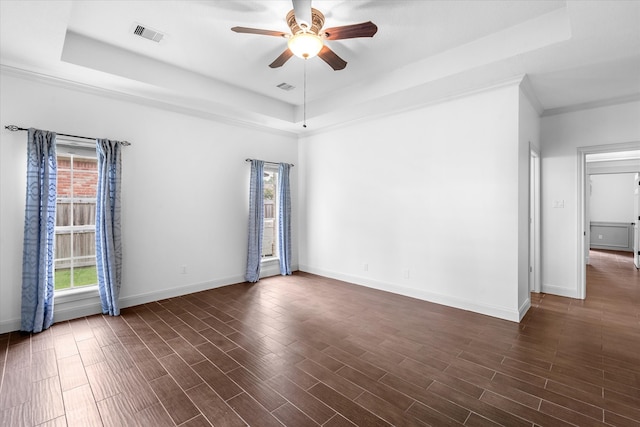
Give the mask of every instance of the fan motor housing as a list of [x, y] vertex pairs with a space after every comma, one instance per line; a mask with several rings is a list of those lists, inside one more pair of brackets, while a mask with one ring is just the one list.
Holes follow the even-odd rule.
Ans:
[[[307, 31], [320, 36], [320, 31], [324, 25], [325, 17], [318, 9], [312, 8], [312, 20], [310, 28]], [[297, 22], [295, 16], [293, 8], [287, 15], [286, 18], [287, 24], [291, 30], [292, 34], [297, 34], [306, 30], [301, 28]]]

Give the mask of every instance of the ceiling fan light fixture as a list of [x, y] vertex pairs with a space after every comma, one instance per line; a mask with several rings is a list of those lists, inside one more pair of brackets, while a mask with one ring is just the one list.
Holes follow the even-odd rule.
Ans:
[[298, 57], [305, 59], [311, 58], [317, 55], [323, 47], [323, 40], [318, 36], [309, 32], [301, 32], [289, 38], [288, 42], [288, 46], [292, 53]]

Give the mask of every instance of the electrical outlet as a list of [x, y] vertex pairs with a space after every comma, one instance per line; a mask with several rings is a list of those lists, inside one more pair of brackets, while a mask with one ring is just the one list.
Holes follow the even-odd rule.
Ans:
[[368, 271], [369, 268], [368, 263], [364, 263], [363, 265], [363, 269], [364, 271]]
[[403, 269], [403, 275], [405, 279], [409, 279], [410, 277], [410, 271], [409, 269], [405, 269], [404, 271]]
[[187, 274], [187, 267], [186, 265], [182, 265], [181, 268], [181, 274]]

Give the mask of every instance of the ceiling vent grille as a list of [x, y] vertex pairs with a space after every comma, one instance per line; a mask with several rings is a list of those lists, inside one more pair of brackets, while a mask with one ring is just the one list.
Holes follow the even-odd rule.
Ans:
[[295, 87], [295, 86], [288, 84], [283, 82], [283, 83], [277, 85], [277, 87], [281, 89], [286, 91], [290, 91], [294, 89]]
[[146, 27], [139, 24], [134, 24], [133, 34], [137, 35], [146, 39], [159, 43], [163, 38], [164, 34], [154, 30]]

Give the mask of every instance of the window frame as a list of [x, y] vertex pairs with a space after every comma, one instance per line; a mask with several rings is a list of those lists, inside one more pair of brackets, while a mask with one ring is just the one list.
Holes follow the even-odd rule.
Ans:
[[[74, 225], [74, 220], [73, 204], [89, 201], [97, 202], [97, 198], [77, 197], [73, 197], [73, 192], [70, 197], [61, 197], [56, 194], [56, 205], [62, 201], [67, 200], [71, 203], [69, 221], [70, 225], [64, 226], [55, 226], [54, 234], [57, 238], [59, 231], [65, 232], [70, 231], [70, 244], [71, 256], [66, 258], [58, 258], [56, 253], [54, 258], [54, 262], [61, 260], [70, 261], [70, 287], [62, 289], [54, 289], [54, 295], [56, 298], [61, 297], [62, 302], [70, 301], [81, 299], [89, 294], [97, 293], [98, 289], [97, 276], [96, 277], [96, 283], [92, 284], [77, 286], [73, 286], [74, 264], [75, 259], [89, 258], [89, 255], [76, 257], [74, 256], [73, 247], [74, 234], [78, 232], [91, 232], [95, 233], [96, 228], [96, 224], [82, 225]], [[88, 159], [95, 160], [97, 165], [97, 152], [94, 144], [90, 142], [58, 137], [56, 140], [56, 162], [61, 157], [71, 157], [72, 161], [70, 165], [71, 181], [70, 185], [73, 191], [74, 177], [74, 171], [73, 162], [77, 159]], [[96, 264], [95, 253], [93, 254], [94, 264]], [[58, 165], [58, 178], [60, 175], [60, 169]], [[98, 172], [96, 166], [96, 183]], [[54, 272], [58, 270], [54, 266]]]
[[[269, 256], [264, 256], [263, 253], [265, 232], [264, 234], [266, 217], [263, 217], [263, 246], [261, 249], [261, 263], [264, 264], [279, 262], [280, 256], [280, 250], [278, 242], [278, 220], [280, 208], [280, 204], [278, 187], [279, 175], [279, 169], [277, 165], [264, 164], [264, 174], [269, 173], [273, 175], [273, 186], [274, 190], [273, 203], [274, 207], [273, 226], [273, 241], [274, 247], [273, 254]], [[266, 210], [264, 200], [263, 201], [263, 213]], [[265, 177], [263, 174], [263, 181]], [[264, 189], [263, 194], [264, 196]]]

